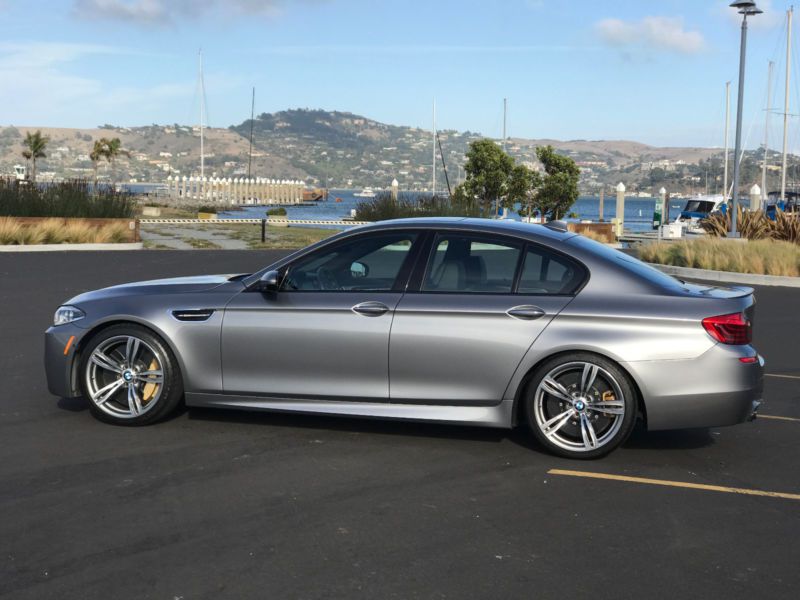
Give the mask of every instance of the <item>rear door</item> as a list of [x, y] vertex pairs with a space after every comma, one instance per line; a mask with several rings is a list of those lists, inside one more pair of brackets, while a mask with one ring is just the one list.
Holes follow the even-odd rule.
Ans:
[[579, 264], [544, 247], [509, 237], [455, 231], [437, 233], [433, 238], [428, 257], [396, 308], [390, 342], [390, 397], [392, 402], [426, 402], [446, 404], [495, 404], [501, 401], [508, 383], [527, 350], [556, 314], [566, 306], [582, 283], [585, 271]]

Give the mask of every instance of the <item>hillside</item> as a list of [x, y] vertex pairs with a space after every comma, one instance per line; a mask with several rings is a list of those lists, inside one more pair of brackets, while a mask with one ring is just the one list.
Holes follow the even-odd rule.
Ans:
[[[385, 187], [396, 177], [404, 189], [428, 189], [431, 177], [431, 132], [423, 129], [385, 124], [352, 113], [297, 109], [259, 115], [254, 122], [253, 176], [283, 179], [301, 179], [310, 184], [327, 185], [332, 188]], [[578, 162], [582, 170], [581, 188], [585, 193], [622, 181], [631, 189], [652, 192], [663, 184], [673, 191], [686, 191], [703, 187], [708, 173], [710, 190], [721, 177], [721, 151], [715, 148], [656, 147], [632, 141], [523, 139], [513, 138], [506, 141], [506, 150], [519, 161], [535, 167], [535, 146], [549, 144]], [[40, 128], [51, 139], [46, 156], [37, 166], [42, 178], [92, 176], [92, 165], [88, 158], [94, 140], [103, 137], [119, 137], [132, 156], [118, 160], [115, 174], [107, 164], [101, 165], [100, 179], [124, 181], [162, 181], [169, 175], [196, 175], [199, 170], [199, 128], [174, 124], [126, 128], [107, 126], [91, 129]], [[247, 172], [250, 120], [226, 129], [206, 129], [206, 174], [224, 177], [244, 176]], [[477, 133], [447, 130], [438, 132], [452, 185], [463, 176], [464, 155], [470, 142], [484, 137]], [[39, 127], [0, 127], [0, 173], [12, 173], [13, 165], [25, 163], [21, 156], [23, 134]], [[446, 187], [441, 161], [437, 165], [437, 187]], [[745, 172], [753, 173], [755, 162]]]

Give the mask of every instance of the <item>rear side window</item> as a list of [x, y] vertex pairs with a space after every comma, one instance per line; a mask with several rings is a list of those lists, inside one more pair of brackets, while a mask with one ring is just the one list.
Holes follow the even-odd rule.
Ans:
[[454, 233], [455, 234], [440, 234], [436, 239], [421, 290], [427, 292], [472, 293], [488, 293], [511, 294], [514, 283], [514, 279], [522, 249], [521, 244], [488, 238]]
[[526, 249], [524, 261], [517, 292], [521, 294], [549, 294], [558, 295], [574, 293], [580, 286], [584, 277], [583, 268], [575, 262], [541, 247], [530, 245]]

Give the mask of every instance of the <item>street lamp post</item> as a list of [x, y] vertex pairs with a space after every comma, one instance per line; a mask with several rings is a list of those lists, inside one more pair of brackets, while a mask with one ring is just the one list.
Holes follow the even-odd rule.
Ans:
[[739, 14], [743, 15], [741, 30], [737, 110], [736, 123], [733, 180], [733, 190], [730, 209], [731, 213], [731, 227], [730, 238], [738, 237], [737, 226], [737, 201], [739, 186], [740, 160], [741, 145], [742, 113], [744, 85], [747, 27], [747, 18], [764, 12], [758, 8], [753, 0], [736, 0], [730, 4], [730, 7], [737, 9]]

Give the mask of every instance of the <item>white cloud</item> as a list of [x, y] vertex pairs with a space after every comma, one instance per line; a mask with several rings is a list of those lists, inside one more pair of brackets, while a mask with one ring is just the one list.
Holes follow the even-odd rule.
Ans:
[[[196, 78], [189, 72], [183, 80], [165, 83], [111, 85], [97, 78], [70, 73], [71, 69], [87, 58], [102, 56], [147, 56], [151, 59], [160, 60], [164, 57], [143, 54], [135, 50], [99, 45], [29, 41], [25, 43], [0, 43], [0, 80], [14, 83], [0, 88], [0, 104], [3, 108], [3, 121], [21, 125], [74, 126], [94, 126], [104, 122], [120, 122], [134, 120], [147, 123], [149, 115], [161, 115], [165, 105], [191, 107], [196, 88]], [[207, 89], [212, 87], [218, 92], [241, 86], [241, 82], [229, 75], [210, 73], [206, 79]]]
[[595, 31], [602, 41], [612, 46], [629, 49], [633, 47], [662, 50], [687, 54], [693, 54], [705, 49], [705, 39], [699, 31], [685, 29], [683, 19], [679, 17], [647, 16], [639, 20], [629, 21], [613, 18], [603, 19], [595, 24]]
[[[234, 15], [245, 16], [252, 15], [270, 17], [278, 16], [283, 11], [283, 6], [292, 0], [74, 0], [73, 16], [89, 20], [111, 20], [122, 21], [140, 25], [175, 25], [187, 20], [194, 20], [212, 13], [228, 16]], [[306, 2], [312, 2], [320, 0], [299, 0]]]

